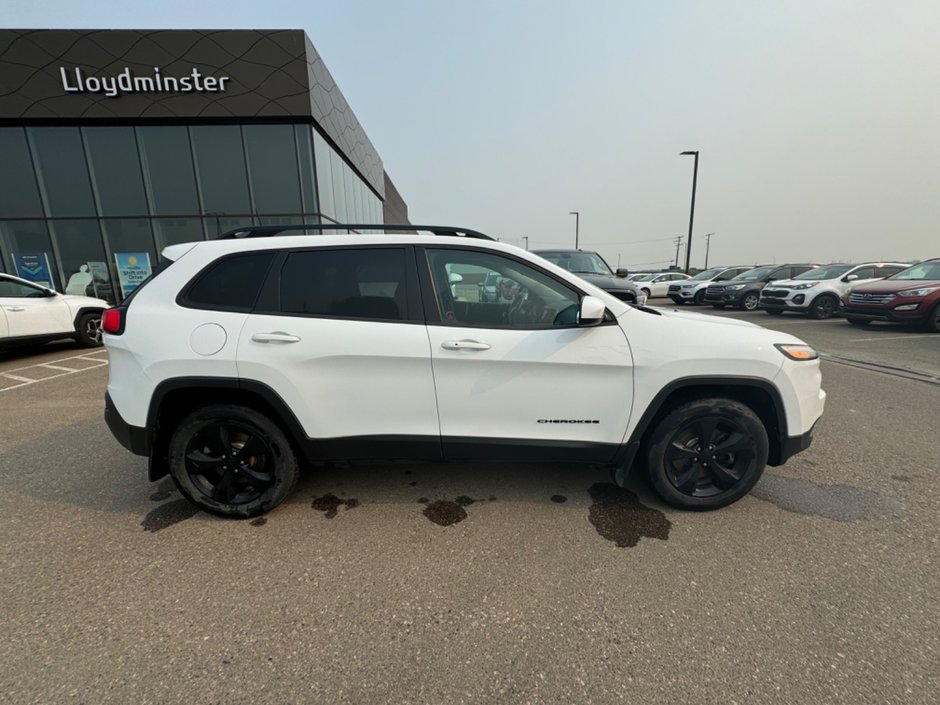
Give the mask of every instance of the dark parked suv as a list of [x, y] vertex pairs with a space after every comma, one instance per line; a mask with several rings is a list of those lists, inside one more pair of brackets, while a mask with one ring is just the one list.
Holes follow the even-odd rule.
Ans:
[[577, 275], [586, 281], [600, 288], [624, 302], [644, 304], [646, 298], [645, 294], [641, 295], [637, 283], [625, 279], [626, 270], [619, 270], [616, 275], [607, 263], [597, 252], [580, 250], [557, 249], [533, 251], [540, 257]]
[[940, 257], [919, 263], [880, 281], [860, 286], [850, 291], [843, 299], [843, 311], [847, 322], [857, 326], [866, 326], [873, 321], [920, 324], [929, 331], [940, 332]]
[[711, 284], [706, 290], [704, 302], [718, 308], [729, 306], [746, 310], [755, 310], [759, 307], [761, 289], [770, 282], [778, 280], [789, 279], [817, 267], [817, 264], [786, 264], [782, 265], [762, 265], [744, 272], [726, 282]]

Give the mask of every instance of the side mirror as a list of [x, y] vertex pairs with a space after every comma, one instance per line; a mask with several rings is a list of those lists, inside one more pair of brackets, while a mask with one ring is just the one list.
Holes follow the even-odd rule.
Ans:
[[44, 292], [44, 296], [47, 297], [54, 297], [58, 295], [58, 294], [55, 290], [51, 289], [45, 289]]
[[616, 277], [621, 278], [625, 278], [629, 276], [629, 270], [626, 268], [618, 268], [616, 271]]
[[844, 282], [851, 282], [859, 279], [859, 276], [855, 274], [849, 274], [842, 278], [843, 283]]
[[449, 283], [458, 283], [463, 281], [463, 276], [458, 273], [449, 273]]
[[603, 320], [606, 311], [606, 307], [603, 301], [595, 297], [589, 296], [585, 296], [581, 301], [579, 313], [578, 324], [582, 326], [591, 326], [600, 324]]

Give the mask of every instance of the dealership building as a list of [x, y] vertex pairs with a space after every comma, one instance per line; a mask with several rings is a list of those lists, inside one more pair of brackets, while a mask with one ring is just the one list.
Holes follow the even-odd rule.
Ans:
[[0, 270], [70, 293], [86, 293], [118, 301], [149, 273], [162, 248], [174, 243], [213, 238], [223, 231], [247, 225], [307, 223], [408, 223], [407, 207], [387, 175], [382, 161], [306, 34], [299, 30], [270, 31], [0, 30]]

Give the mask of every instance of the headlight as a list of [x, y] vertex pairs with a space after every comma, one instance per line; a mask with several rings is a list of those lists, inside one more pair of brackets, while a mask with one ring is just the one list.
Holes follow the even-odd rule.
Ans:
[[776, 348], [787, 357], [793, 360], [800, 361], [806, 361], [818, 359], [818, 353], [810, 346], [803, 344], [775, 344]]
[[746, 284], [738, 284], [736, 285], [730, 285], [725, 287], [725, 290], [739, 290], [745, 288]]
[[789, 287], [794, 290], [805, 290], [813, 287], [818, 285], [818, 281], [813, 283], [808, 283], [796, 285]]
[[931, 293], [940, 289], [940, 287], [927, 287], [925, 288], [915, 289], [902, 291], [898, 292], [899, 295], [905, 297], [916, 297], [925, 296]]

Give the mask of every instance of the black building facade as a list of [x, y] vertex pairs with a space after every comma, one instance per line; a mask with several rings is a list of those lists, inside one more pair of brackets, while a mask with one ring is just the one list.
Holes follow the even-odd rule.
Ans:
[[315, 222], [364, 223], [407, 222], [407, 208], [384, 169], [383, 163], [309, 39], [300, 30], [260, 31], [0, 30], [0, 269], [69, 293], [87, 293], [116, 301], [131, 291], [168, 244], [209, 238], [240, 225]]

